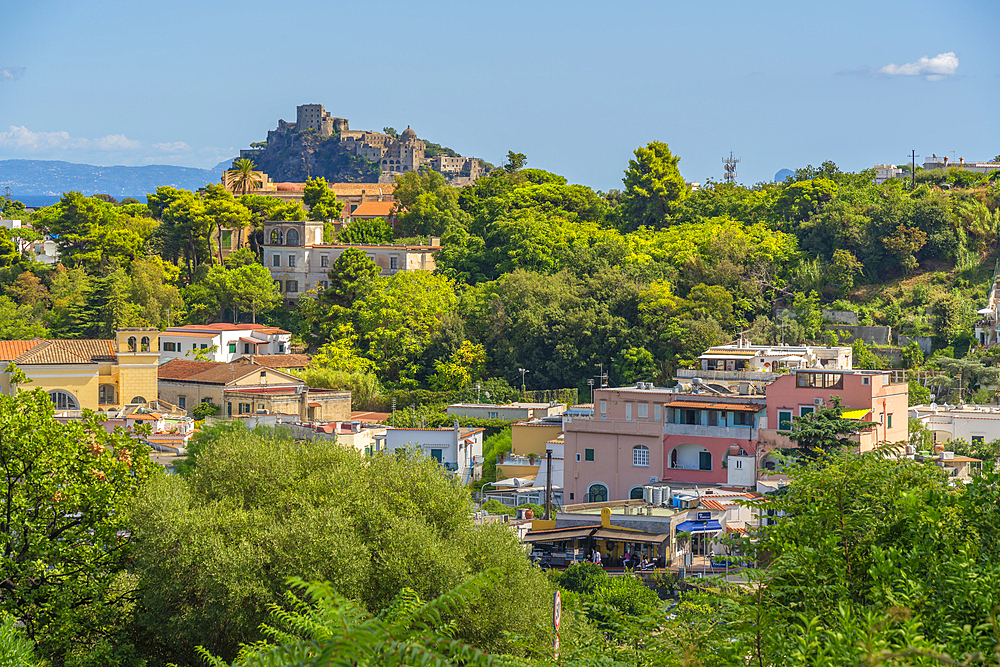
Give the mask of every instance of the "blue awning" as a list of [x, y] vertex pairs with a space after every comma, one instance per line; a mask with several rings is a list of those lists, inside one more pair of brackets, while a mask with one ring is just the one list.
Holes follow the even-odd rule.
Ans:
[[691, 533], [702, 532], [712, 532], [721, 531], [722, 527], [720, 521], [716, 520], [711, 520], [706, 522], [702, 521], [685, 521], [676, 525], [676, 532], [687, 532]]

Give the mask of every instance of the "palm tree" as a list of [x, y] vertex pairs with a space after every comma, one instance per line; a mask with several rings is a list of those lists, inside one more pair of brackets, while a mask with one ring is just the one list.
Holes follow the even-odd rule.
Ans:
[[255, 171], [256, 167], [255, 163], [249, 159], [244, 158], [236, 160], [233, 164], [233, 168], [228, 173], [230, 177], [230, 181], [233, 191], [245, 195], [260, 187], [262, 178]]

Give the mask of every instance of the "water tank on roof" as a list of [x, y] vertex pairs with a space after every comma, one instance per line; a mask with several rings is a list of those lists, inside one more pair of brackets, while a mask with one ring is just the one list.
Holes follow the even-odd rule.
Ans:
[[644, 502], [648, 504], [652, 504], [652, 500], [653, 488], [652, 486], [643, 486], [643, 498]]
[[658, 486], [654, 486], [653, 489], [652, 500], [652, 504], [656, 506], [661, 505], [664, 501], [663, 496], [662, 487]]

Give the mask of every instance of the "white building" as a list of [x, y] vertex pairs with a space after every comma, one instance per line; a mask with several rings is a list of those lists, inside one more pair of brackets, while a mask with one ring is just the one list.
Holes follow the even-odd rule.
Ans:
[[436, 267], [434, 256], [441, 246], [351, 245], [324, 244], [323, 239], [324, 222], [310, 221], [269, 221], [264, 223], [264, 259], [279, 290], [286, 299], [294, 300], [309, 290], [319, 291], [329, 287], [329, 270], [343, 252], [352, 247], [361, 248], [381, 270], [382, 276], [390, 276], [400, 271], [434, 271]]
[[463, 485], [480, 477], [483, 458], [483, 445], [484, 429], [458, 427], [457, 420], [454, 428], [430, 429], [413, 428], [387, 429], [384, 435], [374, 435], [379, 450], [393, 452], [399, 449], [414, 446], [443, 465], [446, 469], [455, 473]]
[[[238, 324], [216, 323], [205, 325], [187, 325], [176, 327], [170, 327], [159, 334], [161, 363], [174, 358], [183, 358], [194, 359], [196, 350], [206, 350], [205, 361], [231, 362], [245, 356], [266, 355], [290, 355], [291, 333], [278, 328], [259, 324]], [[215, 351], [209, 351], [214, 345]]]
[[926, 158], [923, 166], [925, 170], [955, 168], [980, 173], [989, 173], [993, 171], [1000, 170], [1000, 162], [966, 162], [963, 157], [958, 158], [958, 162], [950, 161], [948, 157], [939, 158], [935, 156]]
[[563, 403], [541, 403], [516, 402], [505, 404], [455, 404], [448, 406], [446, 410], [448, 414], [462, 417], [482, 419], [513, 421], [528, 420], [560, 415], [567, 410], [567, 405]]
[[942, 444], [952, 439], [961, 439], [970, 443], [991, 441], [1000, 438], [1000, 407], [972, 405], [954, 406], [931, 403], [930, 405], [918, 405], [910, 408], [910, 414], [921, 422], [933, 434], [933, 442]]
[[881, 184], [888, 180], [895, 178], [900, 178], [905, 173], [903, 169], [891, 164], [881, 164], [873, 167], [876, 171], [875, 183]]

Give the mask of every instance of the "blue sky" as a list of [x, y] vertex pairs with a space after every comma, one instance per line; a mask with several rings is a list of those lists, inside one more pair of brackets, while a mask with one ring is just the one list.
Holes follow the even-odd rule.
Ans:
[[265, 136], [279, 118], [294, 120], [296, 104], [323, 103], [332, 114], [349, 118], [353, 129], [414, 128], [421, 137], [500, 164], [509, 149], [527, 154], [529, 163], [598, 189], [618, 188], [633, 149], [655, 139], [669, 143], [687, 180], [722, 179], [722, 158], [732, 151], [742, 159], [738, 179], [746, 184], [772, 179], [776, 171], [831, 160], [850, 171], [885, 162], [903, 163], [910, 150], [982, 161], [1000, 153], [1000, 51], [996, 48], [1000, 6], [997, 1], [908, 2], [509, 2], [505, 3], [295, 2], [63, 2], [36, 0], [5, 7], [5, 33], [0, 45], [0, 158], [57, 159], [94, 164], [173, 164], [208, 168]]

